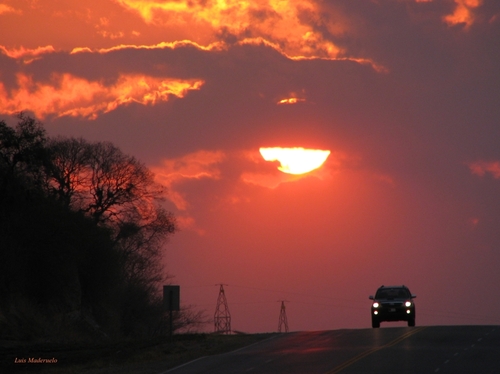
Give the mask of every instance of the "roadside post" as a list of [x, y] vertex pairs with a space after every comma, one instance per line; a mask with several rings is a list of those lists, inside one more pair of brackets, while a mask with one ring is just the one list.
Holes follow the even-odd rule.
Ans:
[[172, 340], [173, 332], [173, 312], [180, 310], [180, 285], [164, 285], [163, 288], [163, 302], [165, 310], [169, 310], [169, 332], [170, 340]]

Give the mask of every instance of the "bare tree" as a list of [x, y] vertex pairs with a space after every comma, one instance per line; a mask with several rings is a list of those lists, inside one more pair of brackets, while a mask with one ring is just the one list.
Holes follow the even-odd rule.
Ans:
[[60, 138], [50, 140], [48, 146], [50, 151], [52, 160], [50, 168], [50, 180], [48, 188], [51, 193], [55, 196], [67, 207], [72, 208], [81, 206], [81, 194], [83, 189], [90, 183], [87, 170], [90, 158], [91, 147], [89, 143], [82, 139], [76, 139], [72, 138], [68, 139]]
[[210, 318], [207, 314], [205, 310], [200, 310], [193, 306], [190, 305], [186, 307], [183, 307], [181, 311], [177, 315], [174, 324], [174, 330], [176, 330], [185, 333], [192, 333], [197, 332], [204, 326], [214, 321]]
[[85, 213], [92, 217], [97, 223], [109, 225], [118, 231], [120, 226], [127, 222], [148, 221], [158, 215], [156, 211], [156, 204], [163, 199], [164, 193], [163, 187], [155, 183], [153, 173], [133, 157], [126, 155], [118, 148], [108, 142], [89, 143], [82, 139], [66, 139], [58, 138], [49, 142], [53, 161], [49, 184], [52, 192], [67, 205]]
[[152, 200], [161, 198], [161, 190], [156, 189], [152, 173], [134, 158], [123, 154], [120, 150], [110, 143], [95, 143], [92, 148], [89, 165], [90, 180], [89, 191], [89, 200], [87, 206], [81, 208], [87, 212], [98, 222], [117, 222], [149, 214], [150, 207]]
[[116, 241], [120, 246], [124, 261], [126, 274], [129, 279], [153, 287], [157, 286], [160, 282], [165, 280], [165, 276], [161, 262], [161, 256], [162, 246], [166, 237], [175, 232], [175, 217], [169, 212], [160, 207], [156, 207], [155, 211], [145, 219], [138, 221], [132, 221], [124, 222], [119, 225], [119, 232], [116, 237]]
[[132, 281], [153, 287], [164, 278], [160, 259], [162, 247], [166, 238], [175, 232], [176, 228], [174, 216], [162, 208], [160, 204], [164, 197], [164, 189], [154, 181], [153, 173], [133, 157], [126, 155], [118, 148], [108, 142], [89, 143], [82, 139], [70, 139], [58, 138], [50, 141], [51, 154], [53, 161], [49, 181], [50, 190], [59, 200], [72, 209], [80, 211], [93, 218], [96, 223], [112, 229], [116, 245], [120, 247], [125, 267], [126, 276]]

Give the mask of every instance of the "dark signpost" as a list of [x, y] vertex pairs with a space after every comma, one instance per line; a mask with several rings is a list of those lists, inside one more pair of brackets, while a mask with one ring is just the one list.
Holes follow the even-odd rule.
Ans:
[[169, 285], [167, 286], [163, 286], [163, 302], [165, 310], [169, 310], [169, 330], [170, 338], [172, 338], [173, 330], [173, 312], [180, 310], [180, 285]]

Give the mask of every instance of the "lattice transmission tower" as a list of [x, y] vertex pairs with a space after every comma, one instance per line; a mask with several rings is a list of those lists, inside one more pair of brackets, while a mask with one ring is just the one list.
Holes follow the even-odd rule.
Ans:
[[285, 300], [282, 300], [281, 303], [281, 308], [280, 312], [278, 328], [278, 332], [287, 332], [289, 331], [287, 317], [286, 313]]
[[214, 325], [216, 333], [229, 334], [231, 333], [231, 318], [223, 286], [223, 284], [220, 284], [220, 290], [217, 302], [217, 304], [214, 316]]

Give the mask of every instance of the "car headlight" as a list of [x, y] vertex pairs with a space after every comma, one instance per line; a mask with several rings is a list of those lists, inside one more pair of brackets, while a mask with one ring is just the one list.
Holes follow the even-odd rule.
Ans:
[[407, 307], [413, 306], [412, 305], [411, 301], [406, 301], [405, 304], [406, 308]]
[[377, 302], [374, 302], [372, 306], [373, 308], [377, 308], [381, 305]]

